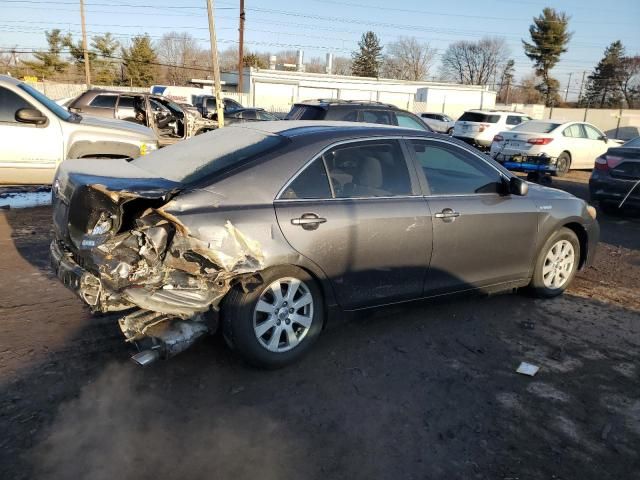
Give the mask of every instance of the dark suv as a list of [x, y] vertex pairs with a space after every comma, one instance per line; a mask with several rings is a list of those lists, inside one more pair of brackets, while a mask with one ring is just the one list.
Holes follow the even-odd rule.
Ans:
[[70, 112], [108, 118], [114, 118], [133, 122], [149, 127], [156, 133], [159, 145], [164, 146], [175, 143], [180, 140], [217, 128], [217, 122], [204, 118], [193, 108], [181, 106], [166, 97], [147, 93], [127, 92], [97, 89], [92, 89], [85, 92], [72, 101], [68, 106]]
[[284, 120], [321, 120], [342, 121], [363, 122], [398, 126], [432, 132], [431, 128], [415, 115], [390, 104], [376, 102], [327, 99], [310, 100], [294, 104]]

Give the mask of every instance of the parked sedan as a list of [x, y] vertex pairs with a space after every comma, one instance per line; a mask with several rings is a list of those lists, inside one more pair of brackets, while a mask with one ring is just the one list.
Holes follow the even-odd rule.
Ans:
[[618, 147], [610, 148], [602, 155], [597, 158], [589, 182], [590, 196], [592, 200], [598, 201], [603, 210], [612, 212], [623, 206], [631, 206], [640, 208], [640, 136]]
[[430, 113], [420, 113], [419, 115], [422, 120], [434, 131], [440, 133], [445, 133], [452, 136], [455, 122], [451, 117], [441, 113]]
[[507, 168], [513, 171], [550, 173], [556, 176], [563, 176], [571, 169], [593, 169], [593, 159], [603, 154], [612, 143], [605, 134], [591, 124], [580, 122], [559, 122], [551, 120], [534, 120], [517, 126], [509, 131], [503, 131], [495, 136], [491, 145], [490, 155]]
[[74, 160], [61, 164], [54, 186], [54, 239], [51, 245], [52, 266], [58, 277], [96, 312], [124, 311], [119, 323], [126, 339], [142, 349], [134, 358], [142, 364], [180, 352], [220, 324], [226, 341], [246, 360], [262, 367], [278, 367], [299, 359], [318, 338], [328, 317], [342, 310], [354, 310], [446, 294], [473, 291], [494, 292], [528, 286], [539, 297], [559, 296], [570, 284], [577, 270], [591, 262], [600, 232], [593, 207], [567, 193], [525, 182], [465, 144], [428, 132], [390, 126], [324, 121], [284, 121], [230, 126], [130, 161], [109, 162]]

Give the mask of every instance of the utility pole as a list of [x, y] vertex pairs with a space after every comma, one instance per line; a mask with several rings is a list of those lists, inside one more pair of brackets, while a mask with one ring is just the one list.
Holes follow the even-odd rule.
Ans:
[[244, 55], [244, 27], [245, 17], [244, 0], [240, 0], [239, 32], [239, 47], [238, 70], [238, 79], [237, 90], [239, 94], [243, 93], [243, 77], [244, 65], [243, 61]]
[[582, 96], [584, 84], [585, 79], [586, 71], [583, 71], [582, 73], [582, 77], [580, 85], [580, 89], [578, 98], [578, 102], [580, 103], [582, 99]]
[[84, 0], [80, 0], [81, 27], [82, 29], [82, 44], [84, 60], [85, 72], [85, 82], [88, 90], [91, 85], [91, 80], [89, 58], [87, 45], [86, 28], [85, 21], [84, 4]]
[[572, 74], [573, 73], [569, 73], [569, 77], [566, 90], [565, 92], [565, 96], [564, 100], [565, 104], [567, 101], [570, 85]]
[[218, 128], [224, 127], [224, 113], [223, 102], [221, 92], [220, 72], [219, 68], [217, 42], [215, 29], [213, 0], [207, 0], [208, 19], [210, 35], [210, 43], [212, 66], [212, 71], [214, 79], [214, 92], [216, 100], [216, 107]]

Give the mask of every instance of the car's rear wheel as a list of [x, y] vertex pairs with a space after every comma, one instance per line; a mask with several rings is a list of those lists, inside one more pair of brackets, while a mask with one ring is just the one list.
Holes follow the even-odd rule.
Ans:
[[563, 177], [569, 172], [571, 163], [571, 159], [570, 155], [566, 152], [562, 152], [558, 157], [556, 164], [556, 171], [554, 172], [554, 176]]
[[535, 295], [541, 297], [550, 298], [562, 294], [574, 278], [578, 267], [580, 256], [580, 243], [575, 233], [570, 229], [563, 227], [552, 235], [547, 241], [541, 250], [537, 259], [532, 280], [530, 286]]
[[247, 292], [238, 287], [229, 292], [223, 305], [223, 333], [228, 343], [248, 362], [256, 366], [266, 368], [276, 368], [284, 366], [297, 360], [308, 351], [321, 332], [324, 313], [323, 297], [319, 288], [313, 278], [302, 269], [293, 266], [273, 267], [261, 273], [264, 282], [257, 288]]

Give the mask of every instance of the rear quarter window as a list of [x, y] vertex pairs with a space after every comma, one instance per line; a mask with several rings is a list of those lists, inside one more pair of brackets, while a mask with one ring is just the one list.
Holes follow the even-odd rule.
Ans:
[[286, 115], [285, 120], [322, 120], [324, 117], [326, 112], [323, 108], [309, 105], [294, 105], [290, 112]]

